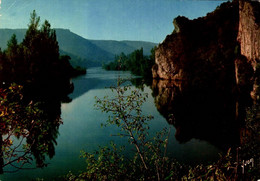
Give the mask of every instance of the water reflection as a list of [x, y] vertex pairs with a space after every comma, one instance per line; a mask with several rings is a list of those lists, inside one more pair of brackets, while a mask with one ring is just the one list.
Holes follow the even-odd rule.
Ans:
[[137, 78], [137, 76], [135, 76], [131, 75], [129, 71], [106, 71], [104, 70], [100, 67], [94, 67], [96, 68], [92, 68], [88, 69], [88, 71], [87, 75], [80, 76], [76, 78], [73, 79], [73, 83], [76, 88], [69, 96], [71, 99], [75, 99], [81, 96], [91, 90], [96, 89], [102, 89], [106, 87], [108, 88], [112, 86], [116, 86], [118, 78], [125, 79], [129, 80], [133, 78]]
[[[112, 134], [115, 135], [119, 130], [115, 127], [100, 128], [100, 124], [107, 120], [107, 114], [103, 114], [98, 110], [94, 108], [95, 100], [95, 96], [101, 98], [111, 94], [111, 90], [106, 88], [117, 84], [118, 76], [129, 79], [132, 75], [128, 72], [105, 71], [100, 68], [90, 68], [86, 76], [81, 76], [72, 80], [74, 84], [74, 92], [68, 96], [74, 99], [69, 103], [62, 104], [61, 109], [61, 115], [64, 125], [60, 126], [60, 102], [59, 94], [55, 93], [51, 95], [40, 96], [47, 98], [43, 102], [45, 108], [51, 118], [48, 120], [57, 120], [57, 122], [46, 122], [45, 127], [50, 135], [46, 135], [46, 143], [41, 143], [48, 146], [51, 151], [53, 146], [55, 148], [53, 154], [42, 151], [40, 154], [45, 155], [46, 159], [45, 163], [50, 163], [47, 168], [32, 170], [22, 170], [15, 174], [5, 174], [0, 176], [0, 180], [32, 180], [36, 178], [44, 178], [44, 180], [56, 180], [60, 175], [65, 175], [70, 171], [77, 173], [80, 170], [85, 170], [85, 164], [84, 159], [79, 158], [81, 149], [90, 152], [101, 146], [107, 145], [111, 140], [115, 141], [118, 145], [127, 145], [127, 141], [122, 140], [122, 138], [108, 136]], [[169, 155], [181, 162], [190, 164], [199, 163], [205, 163], [217, 159], [220, 150], [204, 141], [194, 139], [186, 144], [180, 144], [174, 139], [175, 129], [171, 129], [171, 133], [168, 147]], [[169, 127], [168, 123], [160, 114], [154, 104], [154, 97], [151, 96], [152, 90], [147, 86], [143, 86], [143, 79], [133, 79], [132, 83], [143, 89], [149, 96], [143, 108], [144, 115], [152, 115], [156, 118], [150, 122], [150, 130], [152, 134], [159, 131], [165, 127]], [[168, 84], [165, 88], [173, 88], [177, 89], [163, 96], [174, 94], [170, 97], [176, 98], [183, 94], [182, 86], [177, 87], [172, 84]], [[170, 105], [162, 100], [176, 100], [171, 98], [162, 98], [157, 101], [162, 103], [159, 105], [165, 105], [165, 117], [168, 117], [167, 110]], [[154, 85], [154, 95], [162, 95], [163, 89], [166, 90], [163, 86]], [[49, 161], [48, 156], [55, 154], [55, 158]], [[28, 96], [33, 95], [32, 91], [28, 91]], [[38, 95], [34, 95], [36, 100]], [[126, 150], [132, 151], [130, 148]], [[54, 145], [58, 142], [57, 146]], [[53, 88], [48, 91], [55, 89]]]
[[239, 144], [239, 128], [240, 126], [236, 119], [236, 102], [232, 93], [218, 90], [214, 88], [202, 89], [192, 87], [184, 82], [178, 82], [163, 80], [154, 80], [152, 85], [153, 95], [155, 100], [155, 104], [159, 112], [165, 117], [169, 124], [173, 124], [176, 129], [175, 138], [181, 143], [187, 142], [193, 138], [207, 141], [216, 146], [222, 149], [225, 149], [233, 145]]
[[[62, 104], [62, 116], [64, 123], [61, 127], [61, 102], [68, 100], [66, 92], [62, 92], [62, 87], [55, 87], [57, 86], [43, 88], [35, 85], [26, 85], [24, 88], [23, 100], [26, 106], [33, 100], [33, 103], [39, 102], [38, 107], [42, 110], [41, 114], [40, 125], [32, 130], [24, 142], [34, 146], [29, 147], [30, 154], [37, 162], [38, 166], [44, 166], [47, 160], [50, 165], [43, 169], [39, 169], [31, 171], [24, 170], [16, 174], [4, 174], [0, 179], [7, 178], [6, 180], [31, 180], [38, 177], [50, 180], [61, 175], [65, 175], [71, 170], [76, 172], [85, 168], [84, 160], [79, 158], [80, 150], [92, 151], [100, 145], [105, 145], [112, 139], [117, 141], [122, 144], [126, 144], [120, 139], [108, 136], [119, 131], [114, 127], [100, 128], [100, 123], [108, 118], [106, 114], [101, 114], [99, 110], [94, 109], [95, 96], [99, 97], [108, 96], [111, 90], [104, 88], [115, 85], [119, 76], [122, 78], [131, 78], [130, 72], [123, 72], [105, 71], [100, 68], [93, 68], [88, 70], [88, 74], [73, 79], [74, 87], [74, 92], [68, 96], [74, 100], [69, 103]], [[233, 96], [216, 91], [197, 91], [190, 89], [182, 82], [154, 81], [152, 87], [154, 97], [150, 96], [152, 91], [147, 86], [143, 86], [143, 79], [135, 79], [131, 82], [149, 94], [149, 98], [144, 106], [144, 114], [151, 114], [156, 117], [151, 123], [151, 131], [156, 132], [169, 125], [164, 118], [157, 112], [156, 108], [165, 117], [168, 122], [177, 128], [171, 132], [174, 138], [174, 132], [179, 142], [186, 142], [193, 138], [205, 140], [223, 149], [228, 144], [237, 142], [237, 126], [234, 121], [225, 121], [230, 119], [234, 120], [236, 108]], [[186, 144], [178, 144], [176, 140], [171, 137], [169, 143], [169, 154], [181, 161], [201, 163], [202, 161], [207, 162], [216, 158], [217, 154], [220, 150], [205, 142], [194, 139]], [[15, 171], [16, 169], [8, 166], [5, 170]], [[32, 125], [28, 124], [24, 128], [29, 131]], [[54, 159], [48, 161], [48, 157], [52, 157], [55, 155]], [[168, 114], [173, 114], [173, 119], [169, 118]]]
[[[8, 125], [8, 130], [2, 127], [0, 131], [4, 142], [9, 142], [11, 139], [12, 145], [2, 144], [2, 151], [0, 163], [0, 171], [5, 172], [13, 172], [19, 170], [19, 169], [32, 168], [36, 165], [38, 167], [43, 167], [47, 166], [45, 159], [54, 157], [55, 153], [55, 148], [57, 144], [57, 140], [59, 133], [59, 128], [62, 123], [61, 118], [61, 103], [68, 103], [86, 93], [92, 89], [103, 89], [106, 87], [115, 86], [118, 77], [130, 79], [131, 75], [127, 72], [116, 72], [112, 71], [105, 74], [101, 68], [94, 68], [89, 70], [87, 75], [81, 76], [73, 79], [74, 86], [71, 85], [67, 80], [63, 82], [59, 81], [49, 80], [29, 82], [18, 82], [23, 85], [23, 89], [17, 92], [13, 92], [14, 96], [9, 97], [10, 99], [6, 100], [6, 105], [0, 104], [3, 106], [7, 107], [13, 104], [20, 109], [14, 111], [16, 114], [9, 114], [7, 118], [12, 123]], [[2, 84], [3, 90], [9, 90], [10, 82], [6, 82]], [[12, 99], [15, 95], [19, 99]], [[17, 122], [22, 124], [12, 124]], [[7, 153], [6, 148], [10, 149]], [[75, 154], [78, 156], [79, 152]], [[72, 93], [73, 87], [75, 88]], [[11, 118], [10, 115], [14, 115]], [[20, 130], [18, 132], [14, 130]], [[73, 119], [78, 119], [74, 117]]]
[[1, 153], [0, 172], [14, 172], [23, 169], [34, 168], [35, 166], [34, 159], [36, 163], [36, 167], [42, 167], [46, 166], [45, 159], [47, 155], [51, 159], [55, 154], [55, 145], [57, 144], [56, 140], [59, 133], [59, 127], [62, 122], [60, 117], [61, 113], [61, 102], [64, 101], [68, 102], [69, 100], [66, 95], [68, 91], [66, 88], [62, 89], [56, 85], [49, 86], [37, 84], [24, 84], [23, 86], [13, 85], [4, 85], [1, 89], [1, 121], [0, 119], [1, 127], [0, 131], [1, 137], [1, 146], [2, 148]]

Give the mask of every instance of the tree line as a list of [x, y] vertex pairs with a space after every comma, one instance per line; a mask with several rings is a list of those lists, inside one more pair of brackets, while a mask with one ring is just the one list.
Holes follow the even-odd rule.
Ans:
[[127, 55], [126, 56], [123, 52], [119, 55], [116, 55], [114, 61], [103, 65], [103, 68], [107, 70], [114, 70], [131, 71], [133, 74], [142, 76], [146, 78], [151, 78], [152, 76], [152, 71], [151, 71], [153, 64], [154, 66], [155, 58], [155, 51], [156, 47], [155, 47], [151, 49], [151, 55], [149, 56], [145, 56], [143, 53], [143, 48], [138, 49]]

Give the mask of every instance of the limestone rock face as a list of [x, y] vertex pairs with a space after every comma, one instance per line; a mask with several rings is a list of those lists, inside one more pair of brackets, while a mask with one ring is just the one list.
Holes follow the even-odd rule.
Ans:
[[238, 9], [238, 3], [233, 3], [229, 2], [223, 4], [213, 12], [204, 17], [193, 20], [190, 20], [184, 17], [178, 17], [173, 21], [175, 28], [172, 34], [167, 36], [165, 40], [158, 47], [155, 54], [155, 65], [153, 68], [153, 78], [178, 80], [195, 79], [198, 75], [206, 77], [213, 73], [212, 68], [219, 77], [218, 69], [223, 69], [224, 75], [231, 68], [234, 73], [234, 52], [235, 48], [238, 44], [237, 39], [239, 16]]
[[[174, 125], [176, 129], [175, 138], [180, 142], [185, 142], [193, 138], [203, 139], [220, 146], [224, 143], [228, 146], [232, 143], [239, 142], [239, 135], [240, 123], [244, 123], [246, 112], [246, 108], [252, 105], [252, 97], [257, 96], [256, 91], [260, 91], [257, 87], [260, 83], [260, 1], [238, 0], [224, 3], [213, 12], [204, 17], [193, 20], [190, 20], [184, 17], [178, 17], [173, 21], [175, 28], [172, 34], [167, 36], [163, 42], [158, 47], [155, 53], [155, 64], [152, 71], [154, 80], [152, 87], [156, 106], [159, 112], [166, 118], [169, 123]], [[215, 139], [214, 135], [226, 135], [221, 138]], [[222, 133], [223, 128], [227, 128]]]
[[240, 42], [241, 48], [241, 54], [244, 55], [252, 64], [255, 71], [256, 68], [256, 63], [259, 62], [260, 58], [260, 2], [255, 1], [255, 2], [249, 1], [251, 2], [244, 1], [240, 1], [239, 4], [239, 24], [238, 41]]
[[[260, 2], [254, 1], [243, 1], [241, 0], [239, 3], [239, 23], [238, 40], [240, 44], [241, 48], [241, 55], [245, 57], [243, 64], [250, 64], [254, 71], [256, 71], [257, 67], [257, 63], [259, 63], [260, 61]], [[243, 89], [244, 86], [245, 88], [245, 84], [243, 80], [247, 75], [248, 71], [246, 72], [242, 70], [242, 72], [239, 67], [239, 66], [236, 61], [235, 64], [236, 68], [236, 78], [237, 84], [239, 89]], [[254, 81], [252, 90], [250, 94], [253, 99], [254, 100], [258, 99], [257, 96], [258, 85], [257, 81], [260, 81], [255, 78], [255, 80], [251, 78], [251, 79], [252, 80], [248, 79], [246, 81], [250, 80], [251, 82]], [[237, 74], [237, 71], [243, 73], [241, 74]], [[243, 67], [240, 68], [244, 69]]]
[[[257, 90], [255, 81], [254, 72], [258, 63], [260, 62], [260, 2], [256, 1], [240, 0], [236, 0], [229, 2], [224, 3], [213, 12], [204, 17], [192, 20], [182, 17], [175, 18], [173, 23], [175, 28], [172, 34], [167, 36], [163, 42], [158, 47], [155, 53], [155, 64], [152, 70], [153, 74], [153, 78], [157, 79], [178, 80], [184, 80], [193, 85], [204, 86], [208, 84], [213, 84], [228, 90], [232, 90], [236, 89], [239, 94], [249, 94], [251, 90]], [[251, 93], [254, 98], [254, 91]]]
[[[184, 48], [183, 43], [180, 39], [180, 37], [178, 36], [172, 35], [174, 36], [168, 36], [165, 41], [169, 42], [169, 44], [161, 44], [155, 52], [155, 64], [152, 71], [153, 75], [153, 78], [170, 79], [176, 80], [179, 79], [183, 79], [184, 75], [182, 74], [183, 72], [180, 62], [184, 59], [185, 59], [185, 55], [183, 52]], [[175, 43], [170, 43], [171, 42], [177, 42]]]

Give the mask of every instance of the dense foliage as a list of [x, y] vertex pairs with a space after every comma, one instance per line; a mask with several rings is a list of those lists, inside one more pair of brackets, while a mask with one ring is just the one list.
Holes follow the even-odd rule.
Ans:
[[144, 56], [143, 52], [143, 48], [136, 50], [130, 54], [128, 55], [124, 55], [126, 54], [122, 53], [119, 55], [115, 56], [115, 60], [114, 61], [107, 64], [103, 65], [103, 68], [107, 70], [119, 70], [126, 71], [126, 70], [130, 71], [134, 74], [143, 76], [146, 78], [150, 78], [152, 77], [152, 73], [151, 70], [155, 60], [155, 47], [151, 50], [151, 54], [148, 58], [148, 56]]

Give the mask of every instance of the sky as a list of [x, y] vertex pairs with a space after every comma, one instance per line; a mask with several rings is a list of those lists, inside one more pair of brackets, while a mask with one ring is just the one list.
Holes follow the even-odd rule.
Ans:
[[48, 20], [53, 28], [62, 28], [67, 29], [87, 39], [104, 40], [137, 40], [148, 41], [158, 43], [163, 41], [167, 35], [173, 31], [174, 27], [172, 23], [174, 18], [179, 15], [189, 17], [187, 18], [192, 19], [203, 16], [212, 11], [224, 1], [212, 0], [0, 0], [0, 28], [27, 28], [30, 17], [30, 13], [35, 9], [37, 14], [41, 18], [41, 22]]

